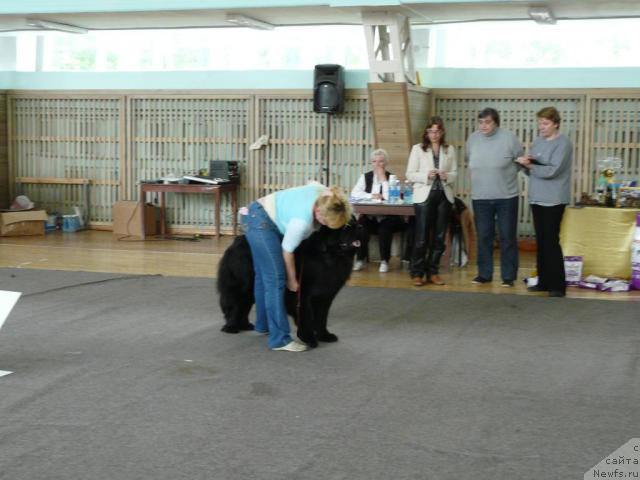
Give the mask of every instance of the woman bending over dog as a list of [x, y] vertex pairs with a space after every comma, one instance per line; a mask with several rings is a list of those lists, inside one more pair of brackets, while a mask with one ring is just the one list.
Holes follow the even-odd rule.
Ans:
[[299, 287], [295, 268], [294, 249], [320, 225], [325, 225], [333, 229], [342, 228], [351, 217], [351, 207], [346, 199], [336, 187], [328, 188], [321, 184], [315, 182], [304, 186], [281, 190], [254, 201], [249, 207], [249, 212], [246, 218], [247, 229], [246, 236], [251, 249], [255, 274], [254, 290], [256, 309], [256, 321], [255, 330], [259, 333], [268, 334], [268, 345], [271, 350], [299, 352], [307, 350], [307, 346], [292, 339], [284, 299], [284, 287], [295, 292]]

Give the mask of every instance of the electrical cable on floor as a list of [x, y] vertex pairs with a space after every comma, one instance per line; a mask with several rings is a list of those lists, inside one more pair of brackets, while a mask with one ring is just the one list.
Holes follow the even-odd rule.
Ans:
[[162, 237], [163, 239], [168, 240], [184, 241], [199, 242], [201, 239], [199, 234], [194, 234], [193, 236], [185, 237], [184, 236], [166, 235]]
[[22, 294], [22, 297], [28, 297], [43, 294], [84, 286], [107, 283], [114, 281], [135, 279], [153, 277], [161, 277], [164, 275], [158, 274], [152, 274], [148, 275], [135, 275], [118, 277], [88, 282], [79, 283], [37, 292]]

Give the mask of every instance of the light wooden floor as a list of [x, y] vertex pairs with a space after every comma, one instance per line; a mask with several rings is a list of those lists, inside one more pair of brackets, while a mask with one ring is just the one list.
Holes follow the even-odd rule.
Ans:
[[[74, 233], [50, 233], [44, 236], [0, 238], [0, 267], [25, 268], [139, 274], [159, 274], [169, 276], [181, 276], [215, 278], [219, 259], [234, 237], [224, 236], [219, 239], [212, 237], [202, 237], [198, 242], [155, 239], [144, 241], [127, 238], [119, 239], [110, 232], [100, 231], [82, 231]], [[398, 258], [392, 258], [391, 271], [385, 274], [378, 273], [378, 263], [371, 263], [362, 271], [353, 273], [349, 285], [356, 286], [414, 289], [425, 289], [436, 291], [478, 292], [500, 294], [545, 295], [528, 293], [522, 281], [513, 288], [502, 288], [498, 278], [490, 285], [474, 285], [470, 283], [476, 272], [475, 265], [440, 272], [447, 282], [445, 286], [427, 285], [423, 287], [412, 287], [407, 271], [402, 269]], [[618, 293], [603, 293], [571, 288], [568, 291], [568, 297], [631, 301], [640, 301], [640, 292]], [[533, 253], [521, 252], [520, 279], [529, 275], [536, 261]]]

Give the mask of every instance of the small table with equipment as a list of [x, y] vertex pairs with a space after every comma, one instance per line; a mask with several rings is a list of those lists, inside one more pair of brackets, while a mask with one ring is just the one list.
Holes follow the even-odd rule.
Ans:
[[[233, 216], [233, 234], [236, 235], [237, 229], [237, 218], [235, 214], [237, 210], [237, 183], [205, 184], [172, 184], [140, 183], [140, 200], [142, 205], [144, 205], [147, 192], [156, 192], [160, 194], [160, 206], [161, 234], [166, 234], [166, 218], [165, 193], [206, 193], [214, 195], [214, 199], [216, 236], [220, 237], [220, 231], [221, 193], [227, 193], [231, 194]], [[144, 209], [143, 207], [142, 235], [142, 239], [145, 239], [144, 224]]]

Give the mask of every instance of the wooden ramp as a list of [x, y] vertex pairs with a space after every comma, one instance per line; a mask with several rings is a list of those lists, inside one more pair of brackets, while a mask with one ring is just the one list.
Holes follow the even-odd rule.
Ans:
[[423, 130], [427, 121], [429, 105], [429, 90], [423, 87], [411, 86], [403, 82], [388, 82], [384, 83], [368, 83], [370, 109], [374, 124], [375, 140], [376, 147], [385, 149], [389, 155], [388, 169], [403, 181], [409, 153], [412, 145], [420, 142]]

